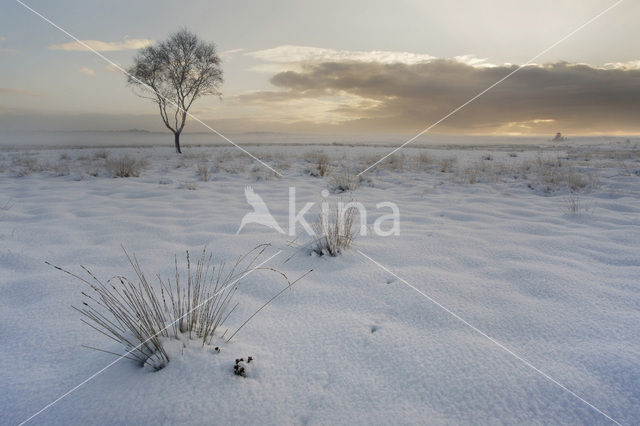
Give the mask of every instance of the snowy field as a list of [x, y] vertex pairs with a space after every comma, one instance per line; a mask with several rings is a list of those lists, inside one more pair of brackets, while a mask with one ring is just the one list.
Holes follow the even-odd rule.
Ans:
[[[112, 362], [115, 356], [80, 347], [84, 344], [123, 354], [123, 348], [84, 324], [72, 307], [81, 304], [84, 284], [43, 263], [47, 261], [79, 274], [82, 264], [103, 280], [118, 275], [135, 277], [120, 246], [135, 254], [149, 278], [173, 276], [175, 255], [200, 252], [205, 245], [221, 259], [231, 261], [261, 243], [272, 243], [264, 258], [275, 255], [267, 264], [295, 278], [314, 270], [257, 314], [229, 343], [218, 339], [209, 347], [193, 343], [172, 351], [168, 365], [155, 373], [124, 358], [31, 420], [32, 424], [606, 424], [637, 424], [640, 420], [640, 140], [621, 140], [609, 143], [571, 141], [561, 144], [405, 149], [358, 179], [353, 175], [378, 159], [389, 148], [336, 146], [251, 146], [249, 150], [283, 174], [281, 178], [232, 147], [186, 147], [180, 158], [169, 147], [5, 149], [0, 153], [0, 394], [0, 424], [18, 424]], [[290, 186], [296, 189], [296, 212], [307, 202], [316, 203], [306, 216], [310, 223], [318, 212], [323, 188], [331, 191], [330, 199], [357, 200], [367, 207], [369, 225], [388, 210], [376, 209], [377, 202], [395, 202], [401, 212], [400, 235], [358, 237], [351, 248], [336, 257], [314, 255], [306, 248], [310, 238], [300, 231], [295, 238], [252, 223], [236, 235], [242, 217], [251, 211], [243, 193], [248, 185], [261, 196], [280, 225], [287, 231]], [[224, 325], [233, 331], [283, 287], [283, 281], [267, 271], [256, 271], [242, 280], [235, 298], [239, 305]], [[247, 378], [233, 375], [234, 359], [249, 356], [255, 359]], [[134, 177], [120, 177], [124, 155]]]

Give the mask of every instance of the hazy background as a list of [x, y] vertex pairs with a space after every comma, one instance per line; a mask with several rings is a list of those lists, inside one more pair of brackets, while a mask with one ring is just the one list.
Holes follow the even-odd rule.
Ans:
[[[218, 130], [247, 140], [294, 139], [357, 142], [365, 138], [391, 142], [417, 133], [613, 3], [609, 0], [508, 1], [352, 1], [297, 2], [125, 1], [95, 2], [30, 0], [28, 4], [117, 63], [129, 67], [136, 50], [186, 25], [205, 40], [217, 42], [225, 76], [222, 101], [215, 97], [201, 99], [190, 111]], [[640, 54], [638, 50], [640, 3], [628, 0], [580, 32], [441, 125], [434, 132], [461, 135], [543, 136], [548, 139], [557, 131], [571, 135], [640, 135]], [[164, 131], [153, 104], [134, 95], [118, 71], [15, 2], [7, 0], [0, 7], [0, 143], [29, 140], [55, 130], [50, 139], [77, 140], [80, 132], [137, 129]], [[128, 132], [140, 140], [155, 139], [159, 135]], [[94, 139], [121, 137], [113, 133], [91, 133]], [[187, 125], [186, 132], [206, 131], [193, 121]], [[206, 141], [223, 142], [213, 135]]]

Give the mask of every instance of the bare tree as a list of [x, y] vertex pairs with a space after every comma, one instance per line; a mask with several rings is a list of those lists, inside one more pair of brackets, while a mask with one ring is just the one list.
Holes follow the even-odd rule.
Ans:
[[173, 133], [176, 152], [181, 154], [180, 143], [180, 135], [185, 125], [189, 109], [197, 98], [207, 95], [222, 95], [218, 90], [223, 81], [219, 58], [214, 43], [207, 43], [199, 39], [197, 35], [184, 28], [170, 35], [168, 39], [155, 45], [141, 48], [134, 59], [134, 65], [129, 68], [128, 84], [150, 95], [137, 92], [139, 96], [150, 99], [157, 104], [163, 123]]

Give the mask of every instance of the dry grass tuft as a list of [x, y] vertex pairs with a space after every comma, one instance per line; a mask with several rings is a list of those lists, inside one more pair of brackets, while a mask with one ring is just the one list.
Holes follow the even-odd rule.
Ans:
[[50, 164], [43, 166], [43, 169], [49, 171], [55, 176], [68, 176], [71, 172], [68, 163], [62, 161], [58, 161], [57, 163]]
[[405, 162], [405, 158], [404, 154], [400, 153], [398, 154], [394, 154], [388, 157], [385, 161], [385, 163], [390, 170], [395, 171], [400, 171], [404, 170]]
[[132, 281], [120, 275], [105, 282], [100, 280], [86, 268], [87, 279], [56, 266], [52, 266], [80, 280], [87, 285], [87, 290], [82, 292], [83, 299], [81, 307], [74, 307], [82, 316], [82, 322], [124, 346], [127, 351], [124, 357], [138, 362], [142, 366], [147, 365], [157, 371], [161, 369], [171, 360], [164, 344], [165, 339], [198, 340], [202, 346], [211, 343], [214, 336], [234, 309], [232, 300], [240, 280], [255, 268], [256, 263], [269, 245], [258, 246], [239, 258], [229, 269], [224, 262], [215, 262], [213, 255], [204, 250], [194, 266], [187, 251], [186, 258], [186, 272], [175, 257], [175, 278], [164, 280], [159, 277], [160, 291], [149, 283], [136, 257], [125, 254], [138, 280]]
[[309, 172], [313, 176], [318, 176], [323, 177], [329, 172], [330, 166], [329, 158], [327, 154], [322, 151], [313, 151], [308, 154], [308, 161], [314, 163], [316, 167]]
[[210, 154], [206, 152], [201, 152], [196, 151], [194, 152], [186, 152], [182, 154], [182, 157], [189, 160], [194, 160], [203, 163], [203, 162], [207, 162], [209, 160]]
[[417, 157], [416, 160], [418, 167], [422, 167], [426, 165], [430, 164], [434, 161], [433, 160], [429, 154], [425, 151], [421, 151]]
[[200, 181], [207, 182], [210, 180], [210, 168], [208, 164], [202, 163], [197, 165], [197, 174]]
[[41, 172], [43, 169], [36, 156], [25, 154], [14, 156], [11, 158], [12, 168], [16, 176], [21, 177], [27, 176], [31, 174]]
[[537, 166], [537, 172], [539, 181], [546, 187], [545, 191], [548, 192], [560, 188], [567, 188], [572, 191], [577, 191], [587, 189], [595, 189], [599, 184], [597, 175], [582, 173], [569, 162], [565, 162], [559, 158], [555, 160], [541, 160], [539, 157], [536, 162]]
[[338, 171], [336, 170], [331, 172], [330, 176], [328, 178], [328, 185], [331, 192], [336, 193], [341, 193], [346, 192], [353, 191], [359, 187], [361, 183], [361, 179], [358, 175], [353, 174], [346, 170]]
[[146, 162], [143, 160], [130, 157], [127, 154], [117, 159], [108, 159], [106, 165], [109, 172], [115, 177], [119, 177], [123, 178], [130, 177], [138, 177], [146, 166]]
[[94, 154], [94, 158], [97, 159], [102, 159], [106, 160], [109, 156], [109, 152], [106, 150], [103, 149], [98, 151]]
[[319, 255], [327, 255], [333, 257], [338, 255], [350, 247], [357, 234], [357, 230], [354, 227], [357, 214], [357, 209], [353, 207], [344, 208], [343, 203], [337, 203], [329, 208], [325, 215], [321, 214], [313, 225], [314, 235], [312, 243], [312, 251]]
[[457, 159], [453, 158], [446, 158], [440, 160], [439, 163], [440, 172], [445, 173], [450, 172], [455, 164]]
[[586, 213], [593, 213], [593, 208], [591, 204], [585, 204], [581, 197], [579, 193], [570, 192], [565, 199], [566, 207], [565, 207], [568, 214], [577, 216]]
[[580, 213], [582, 209], [580, 196], [571, 192], [567, 197], [566, 200], [567, 207], [567, 211], [572, 214], [578, 214]]
[[467, 183], [471, 184], [475, 184], [478, 183], [479, 175], [480, 171], [478, 167], [470, 167], [464, 171], [464, 179]]

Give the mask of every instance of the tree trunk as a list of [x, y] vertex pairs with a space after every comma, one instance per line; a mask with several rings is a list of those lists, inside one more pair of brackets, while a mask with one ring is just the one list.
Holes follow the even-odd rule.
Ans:
[[179, 138], [180, 138], [180, 133], [174, 133], [174, 141], [176, 153], [182, 154], [181, 153]]

